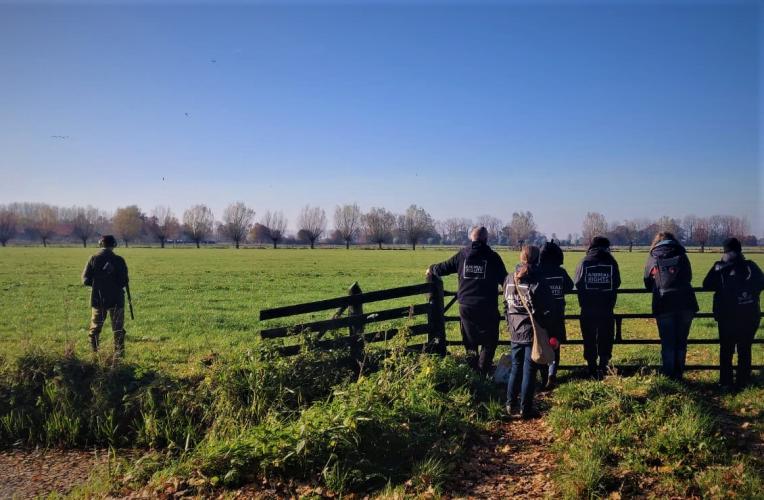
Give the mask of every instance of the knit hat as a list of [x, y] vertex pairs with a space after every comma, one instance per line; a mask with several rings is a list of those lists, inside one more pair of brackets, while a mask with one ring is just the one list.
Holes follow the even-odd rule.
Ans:
[[592, 238], [589, 248], [590, 249], [597, 247], [606, 249], [610, 247], [610, 243], [609, 239], [603, 236], [596, 236]]
[[542, 265], [559, 266], [563, 264], [564, 258], [563, 251], [555, 242], [551, 241], [545, 243], [541, 249], [540, 258], [540, 264]]
[[733, 238], [728, 238], [723, 242], [723, 246], [724, 252], [731, 252], [742, 253], [742, 247], [740, 242], [737, 238], [731, 237]]

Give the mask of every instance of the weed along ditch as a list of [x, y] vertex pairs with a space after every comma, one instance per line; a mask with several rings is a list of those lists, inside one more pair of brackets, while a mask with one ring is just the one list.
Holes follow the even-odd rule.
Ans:
[[[754, 498], [762, 492], [762, 440], [764, 407], [761, 375], [744, 391], [727, 393], [717, 389], [718, 371], [693, 371], [680, 383], [657, 374], [658, 347], [643, 341], [657, 339], [653, 320], [638, 316], [649, 310], [649, 297], [636, 293], [620, 295], [616, 313], [627, 315], [621, 327], [621, 339], [641, 341], [615, 345], [612, 370], [601, 381], [584, 378], [577, 320], [568, 321], [570, 344], [563, 346], [558, 388], [538, 395], [541, 419], [522, 422], [506, 417], [504, 387], [470, 370], [450, 308], [455, 281], [448, 276], [440, 286], [422, 282], [421, 268], [449, 254], [428, 249], [411, 252], [350, 252], [340, 267], [331, 251], [293, 252], [287, 266], [280, 250], [176, 252], [184, 264], [177, 273], [168, 273], [164, 255], [140, 248], [122, 250], [136, 269], [131, 287], [138, 320], [126, 322], [126, 356], [117, 363], [111, 358], [109, 337], [97, 356], [88, 352], [86, 318], [75, 310], [86, 301], [81, 289], [69, 286], [68, 272], [79, 265], [83, 251], [65, 248], [41, 257], [38, 249], [12, 248], [0, 265], [0, 286], [13, 294], [3, 296], [4, 325], [0, 326], [0, 445], [0, 460], [59, 472], [69, 452], [79, 465], [67, 487], [27, 480], [41, 489], [25, 490], [18, 480], [9, 495], [64, 493], [74, 497], [237, 496], [449, 497], [474, 495], [487, 498], [511, 496], [581, 498], [620, 496]], [[718, 362], [713, 321], [702, 317], [695, 322], [690, 338], [709, 342], [690, 344], [687, 364], [705, 366]], [[618, 254], [626, 288], [636, 288], [644, 255]], [[63, 271], [51, 276], [31, 268], [30, 257], [53, 260]], [[709, 294], [698, 294], [702, 312], [710, 310]], [[692, 254], [699, 268], [711, 263], [707, 255]], [[755, 345], [753, 365], [763, 363], [761, 348]], [[224, 279], [205, 272], [209, 265], [217, 266]], [[577, 315], [575, 300], [568, 300], [567, 315]], [[69, 311], [66, 315], [49, 313], [55, 307]], [[272, 310], [299, 313], [294, 316], [275, 314]], [[28, 277], [16, 279], [17, 267]]]

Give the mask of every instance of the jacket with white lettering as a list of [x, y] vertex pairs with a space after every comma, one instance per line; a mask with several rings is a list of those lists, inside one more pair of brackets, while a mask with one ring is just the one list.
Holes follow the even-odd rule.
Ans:
[[[697, 300], [691, 284], [692, 278], [692, 269], [684, 247], [677, 240], [664, 240], [652, 248], [645, 266], [644, 277], [645, 289], [652, 291], [652, 310], [654, 315], [683, 311], [697, 312], [699, 308]], [[661, 268], [665, 274], [659, 275]]]
[[713, 302], [713, 312], [716, 320], [743, 317], [754, 319], [760, 317], [760, 294], [764, 288], [764, 274], [755, 262], [745, 259], [742, 254], [735, 252], [728, 252], [723, 255], [722, 259], [714, 264], [709, 271], [703, 282], [703, 289], [714, 291]]
[[619, 267], [615, 259], [608, 250], [598, 247], [593, 247], [588, 250], [586, 255], [577, 266], [574, 281], [578, 294], [578, 300], [581, 307], [581, 314], [587, 316], [611, 316], [617, 299], [617, 290], [621, 284]]
[[472, 242], [446, 261], [432, 266], [431, 271], [438, 276], [444, 276], [458, 272], [458, 287], [457, 296], [459, 304], [468, 306], [473, 305], [489, 305], [498, 303], [498, 286], [503, 284], [507, 274], [505, 266], [500, 256], [487, 245], [481, 242]]
[[549, 332], [551, 336], [555, 336], [561, 343], [567, 340], [564, 316], [565, 312], [565, 294], [571, 292], [574, 288], [574, 283], [564, 268], [558, 265], [545, 265], [542, 263], [539, 269], [547, 284], [554, 299], [552, 310], [552, 320]]
[[523, 294], [530, 307], [534, 319], [553, 336], [550, 330], [553, 322], [552, 317], [555, 300], [543, 276], [536, 267], [532, 267], [529, 273], [518, 280], [518, 286], [515, 285], [513, 273], [507, 276], [504, 285], [505, 314], [511, 337], [511, 342], [521, 344], [531, 344], [533, 340], [533, 328], [530, 316], [519, 294]]

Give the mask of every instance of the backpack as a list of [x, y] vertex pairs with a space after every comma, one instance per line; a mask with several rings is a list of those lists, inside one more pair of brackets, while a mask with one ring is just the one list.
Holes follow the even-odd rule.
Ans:
[[742, 308], [755, 306], [758, 302], [759, 291], [756, 286], [752, 277], [753, 273], [750, 265], [747, 262], [740, 265], [736, 265], [728, 269], [723, 269], [720, 273], [722, 289], [722, 294], [724, 298], [724, 302], [729, 306]]
[[680, 256], [668, 257], [657, 257], [655, 266], [653, 268], [652, 273], [656, 288], [661, 296], [668, 292], [676, 291], [679, 283], [679, 278], [681, 274]]

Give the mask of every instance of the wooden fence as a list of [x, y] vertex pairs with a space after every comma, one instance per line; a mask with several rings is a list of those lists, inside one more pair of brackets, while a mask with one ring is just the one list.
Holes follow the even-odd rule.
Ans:
[[[449, 345], [462, 346], [461, 341], [446, 340], [446, 322], [459, 321], [459, 317], [446, 314], [456, 302], [456, 292], [444, 291], [442, 279], [432, 275], [426, 283], [369, 292], [363, 292], [357, 282], [350, 287], [346, 296], [263, 310], [259, 313], [262, 321], [331, 310], [335, 310], [331, 318], [260, 330], [261, 339], [285, 338], [308, 332], [315, 333], [314, 348], [325, 349], [349, 348], [355, 357], [361, 358], [364, 343], [375, 343], [389, 340], [400, 334], [403, 328], [397, 328], [367, 332], [366, 325], [398, 319], [408, 319], [413, 323], [407, 327], [411, 337], [427, 336], [425, 341], [420, 340], [408, 346], [409, 349], [444, 355]], [[618, 313], [614, 315], [615, 327], [615, 345], [660, 345], [660, 339], [635, 339], [623, 338], [623, 320], [654, 318], [652, 313]], [[418, 297], [422, 303], [370, 312], [364, 312], [364, 304], [385, 301], [406, 297]], [[687, 343], [693, 345], [718, 345], [718, 339], [699, 339], [690, 337]], [[297, 354], [304, 347], [300, 344], [281, 347], [281, 353], [285, 355]], [[323, 339], [325, 333], [346, 328], [349, 335], [330, 339]], [[708, 365], [687, 365], [686, 370], [717, 370], [718, 364]], [[650, 294], [646, 289], [618, 289], [619, 294]], [[618, 365], [622, 369], [659, 368], [659, 365]], [[713, 313], [698, 312], [694, 318], [713, 318]], [[580, 339], [569, 339], [565, 345], [581, 345], [584, 341]], [[579, 369], [583, 365], [561, 365], [559, 369]], [[565, 320], [579, 320], [581, 315], [565, 315]], [[509, 345], [511, 341], [500, 339], [498, 345]], [[754, 339], [754, 344], [764, 344], [764, 339]], [[695, 288], [698, 293], [711, 293], [700, 288]], [[752, 369], [764, 369], [764, 365], [754, 365]], [[570, 295], [577, 295], [575, 290]], [[447, 304], [445, 298], [450, 298]]]

